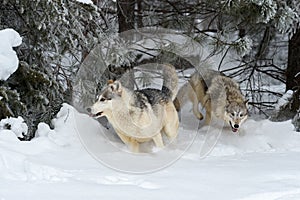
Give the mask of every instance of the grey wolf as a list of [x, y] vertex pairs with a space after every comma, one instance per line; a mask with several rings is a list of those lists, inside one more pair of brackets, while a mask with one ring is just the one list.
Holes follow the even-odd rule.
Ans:
[[201, 70], [201, 74], [197, 71], [191, 75], [189, 81], [182, 86], [178, 92], [176, 99], [173, 101], [177, 111], [181, 111], [180, 110], [186, 102], [191, 101], [193, 106], [193, 113], [199, 120], [203, 120], [203, 116], [198, 107], [199, 103], [205, 108], [206, 112], [205, 121], [205, 125], [210, 124], [213, 117], [215, 117], [223, 120], [230, 125], [233, 132], [237, 132], [241, 126], [241, 124], [248, 118], [247, 102], [241, 92], [238, 84], [232, 79], [223, 75], [220, 72], [206, 69], [207, 70]]
[[162, 137], [162, 133], [164, 133], [171, 139], [176, 138], [179, 124], [178, 115], [173, 102], [176, 96], [177, 92], [178, 77], [175, 68], [170, 65], [164, 64], [162, 68], [163, 74], [163, 85], [161, 89], [148, 88], [139, 90], [135, 90], [129, 89], [123, 86], [120, 81], [110, 81], [106, 87], [102, 91], [99, 95], [96, 102], [91, 107], [87, 109], [94, 118], [105, 116], [111, 124], [117, 134], [124, 143], [129, 146], [130, 150], [134, 152], [139, 152], [139, 143], [153, 140], [156, 146], [161, 148], [164, 147]]

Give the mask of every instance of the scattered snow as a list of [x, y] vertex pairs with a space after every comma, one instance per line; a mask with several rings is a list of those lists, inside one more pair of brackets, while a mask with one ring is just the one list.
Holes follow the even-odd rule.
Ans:
[[13, 47], [16, 47], [22, 44], [22, 39], [19, 34], [15, 30], [11, 29], [3, 29], [5, 30], [0, 30], [0, 39], [1, 43], [0, 48], [0, 80], [7, 80], [12, 73], [13, 73], [17, 70], [19, 62], [18, 58], [15, 51], [14, 52]]

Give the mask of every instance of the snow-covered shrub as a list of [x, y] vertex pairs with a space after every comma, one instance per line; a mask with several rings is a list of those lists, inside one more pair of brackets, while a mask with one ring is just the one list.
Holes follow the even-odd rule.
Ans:
[[16, 90], [12, 90], [9, 86], [2, 85], [0, 82], [0, 111], [1, 109], [0, 115], [0, 119], [2, 119], [11, 116], [18, 116], [25, 112], [26, 111], [26, 107], [22, 101], [20, 99], [20, 95]]
[[288, 90], [282, 97], [278, 99], [277, 104], [275, 104], [275, 111], [273, 115], [272, 117], [271, 115], [271, 120], [276, 121], [283, 121], [291, 119], [295, 116], [296, 119], [295, 113], [292, 109], [292, 105], [294, 102], [295, 95], [297, 94], [297, 93], [291, 90]]
[[280, 99], [279, 98], [276, 105], [275, 103], [275, 110], [278, 111], [279, 111], [287, 107], [292, 99], [293, 97], [293, 92], [292, 90], [288, 90]]
[[28, 126], [28, 135], [25, 135], [25, 140], [30, 139], [33, 137], [38, 123], [42, 122], [51, 123], [51, 120], [59, 110], [60, 107], [63, 102], [63, 98], [64, 92], [57, 82], [46, 73], [44, 73], [35, 68], [39, 66], [30, 66], [25, 62], [20, 62], [19, 68], [7, 81], [0, 83], [0, 95], [2, 98], [0, 101], [0, 106], [2, 113], [0, 113], [0, 119], [8, 117], [15, 117], [22, 116], [26, 122]]
[[16, 118], [12, 117], [6, 118], [1, 120], [0, 123], [0, 130], [6, 130], [4, 129], [10, 130], [15, 133], [17, 137], [22, 139], [24, 136], [26, 137], [28, 131], [28, 127], [26, 123], [25, 123], [23, 118], [19, 116], [19, 117]]
[[27, 123], [29, 131], [26, 139], [32, 138], [39, 122], [44, 122], [49, 123], [59, 109], [62, 102], [69, 102], [69, 96], [72, 92], [72, 80], [78, 70], [81, 62], [101, 37], [103, 26], [106, 26], [103, 19], [105, 16], [94, 4], [86, 4], [75, 1], [23, 1], [15, 0], [7, 1], [5, 0], [0, 2], [0, 29], [10, 27], [16, 30], [22, 36], [23, 42], [21, 46], [16, 49], [20, 62], [19, 68], [10, 78], [5, 81], [0, 82], [1, 91], [1, 99], [0, 103], [1, 113], [1, 119], [10, 116], [15, 117], [22, 116]]
[[26, 61], [29, 65], [35, 64], [49, 69], [52, 68], [53, 72], [57, 79], [65, 84], [65, 87], [69, 87], [71, 78], [78, 69], [80, 63], [99, 40], [102, 34], [102, 25], [103, 21], [100, 15], [100, 10], [95, 6], [91, 4], [85, 4], [74, 1], [23, 1], [14, 0], [10, 1], [4, 1], [0, 5], [1, 15], [0, 13], [1, 22], [0, 27], [12, 27], [22, 35], [23, 39], [23, 46], [19, 49], [22, 53], [19, 60]]

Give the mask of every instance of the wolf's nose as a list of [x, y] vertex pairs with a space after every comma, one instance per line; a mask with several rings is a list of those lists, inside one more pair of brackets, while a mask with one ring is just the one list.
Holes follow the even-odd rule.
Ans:
[[89, 112], [91, 112], [91, 108], [86, 108], [87, 112], [91, 113]]
[[234, 128], [239, 128], [239, 126], [240, 125], [236, 124], [235, 123]]

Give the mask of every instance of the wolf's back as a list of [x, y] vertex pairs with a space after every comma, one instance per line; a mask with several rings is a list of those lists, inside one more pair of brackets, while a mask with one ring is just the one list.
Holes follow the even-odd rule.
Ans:
[[162, 90], [170, 99], [174, 100], [177, 94], [178, 84], [178, 77], [175, 69], [174, 66], [173, 66], [169, 64], [163, 64], [163, 83]]

